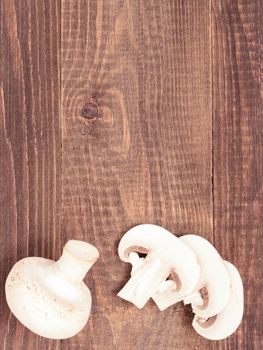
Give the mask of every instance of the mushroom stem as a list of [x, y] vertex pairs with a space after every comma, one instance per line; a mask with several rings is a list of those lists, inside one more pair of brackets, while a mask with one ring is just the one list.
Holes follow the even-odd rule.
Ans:
[[184, 305], [190, 304], [194, 303], [195, 305], [202, 306], [203, 304], [203, 299], [199, 291], [197, 291], [190, 294], [190, 295], [185, 297], [183, 301], [184, 303]]
[[132, 273], [132, 275], [130, 279], [118, 294], [118, 296], [126, 300], [131, 302], [139, 308], [142, 308], [146, 303], [159, 288], [161, 283], [169, 276], [171, 271], [171, 267], [167, 264], [162, 261], [158, 256], [153, 253], [147, 255], [142, 265]]
[[176, 285], [176, 283], [171, 280], [168, 282], [171, 282], [167, 286], [167, 288], [159, 288], [159, 290], [152, 297], [152, 298], [160, 310], [161, 311], [163, 311], [172, 305], [173, 305], [178, 302], [182, 301], [184, 296], [179, 292], [177, 293], [174, 292]]
[[85, 276], [89, 270], [99, 257], [99, 253], [97, 249], [89, 243], [82, 241], [70, 240], [64, 247], [62, 255], [59, 259], [55, 264], [56, 268], [61, 271], [64, 275], [74, 283], [81, 283]]
[[138, 254], [139, 253], [133, 252], [132, 251], [129, 255], [129, 261], [132, 265], [131, 275], [133, 275], [136, 270], [144, 263], [144, 258], [140, 258]]

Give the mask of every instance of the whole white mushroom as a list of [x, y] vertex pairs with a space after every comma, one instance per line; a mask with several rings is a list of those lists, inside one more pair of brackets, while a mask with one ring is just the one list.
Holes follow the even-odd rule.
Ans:
[[5, 287], [7, 303], [13, 313], [21, 323], [33, 332], [44, 337], [55, 339], [63, 339], [71, 337], [80, 332], [87, 322], [89, 317], [91, 306], [91, 295], [88, 287], [84, 284], [83, 279], [88, 271], [98, 258], [99, 254], [98, 250], [93, 246], [83, 241], [71, 240], [66, 243], [63, 250], [63, 254], [57, 262], [39, 257], [31, 257], [25, 258], [19, 261], [14, 265], [7, 278]]

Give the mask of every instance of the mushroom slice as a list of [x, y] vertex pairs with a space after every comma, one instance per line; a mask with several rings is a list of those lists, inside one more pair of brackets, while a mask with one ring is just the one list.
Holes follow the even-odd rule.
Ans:
[[226, 261], [224, 261], [227, 270], [230, 278], [230, 296], [228, 300], [227, 304], [223, 310], [217, 315], [207, 319], [208, 320], [203, 320], [196, 316], [195, 316], [192, 324], [197, 333], [202, 336], [208, 339], [213, 340], [220, 340], [225, 338], [229, 336], [236, 331], [242, 319], [243, 313], [244, 304], [243, 287], [242, 281], [240, 275], [238, 271], [234, 265]]
[[178, 238], [183, 242], [191, 249], [196, 256], [201, 268], [200, 278], [192, 293], [180, 297], [174, 292], [175, 286], [171, 286], [163, 292], [157, 292], [153, 297], [153, 299], [161, 311], [177, 302], [184, 300], [185, 304], [191, 303], [193, 311], [198, 317], [206, 319], [215, 315], [222, 311], [228, 301], [230, 290], [230, 282], [228, 274], [222, 258], [214, 247], [205, 239], [196, 235], [186, 235]]
[[[181, 295], [185, 295], [191, 292], [195, 286], [199, 278], [200, 268], [197, 262], [195, 255], [187, 245], [165, 229], [159, 226], [150, 224], [142, 224], [134, 227], [127, 232], [122, 238], [119, 245], [118, 252], [121, 260], [132, 263], [133, 267], [131, 278], [118, 294], [119, 297], [131, 302], [139, 308], [142, 308], [145, 304], [156, 292], [171, 273], [177, 278], [177, 283], [176, 294]], [[148, 254], [144, 259], [139, 260], [133, 252]]]

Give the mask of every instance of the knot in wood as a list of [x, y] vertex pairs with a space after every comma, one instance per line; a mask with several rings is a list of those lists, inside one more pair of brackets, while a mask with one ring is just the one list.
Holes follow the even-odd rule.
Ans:
[[97, 117], [98, 117], [98, 108], [96, 104], [92, 102], [89, 102], [85, 104], [82, 109], [81, 114], [84, 118], [89, 119], [93, 119]]

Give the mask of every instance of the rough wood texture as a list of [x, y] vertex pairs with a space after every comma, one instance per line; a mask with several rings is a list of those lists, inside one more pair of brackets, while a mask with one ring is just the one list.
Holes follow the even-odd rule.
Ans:
[[30, 255], [40, 255], [56, 259], [59, 253], [61, 224], [60, 217], [61, 189], [61, 169], [59, 99], [59, 16], [59, 8], [54, 0], [46, 1], [5, 0], [0, 2], [0, 45], [1, 49], [0, 60], [0, 202], [0, 297], [0, 349], [60, 349], [60, 342], [47, 340], [39, 337], [26, 330], [11, 314], [5, 301], [4, 284], [8, 272], [17, 260]]
[[255, 349], [259, 350], [263, 348], [263, 316], [262, 299], [263, 277], [262, 261], [263, 251], [262, 192], [263, 164], [263, 124], [261, 86], [261, 53], [260, 40], [263, 36], [262, 27], [262, 1], [224, 1], [220, 2], [213, 0], [213, 7], [213, 130], [214, 216], [214, 241], [216, 246], [226, 259], [233, 262], [239, 269], [243, 277], [245, 290], [245, 309], [244, 320], [238, 331], [230, 338], [216, 344], [214, 349]]
[[[77, 349], [112, 350], [156, 349], [209, 350], [261, 350], [263, 346], [263, 310], [260, 301], [263, 284], [262, 261], [263, 242], [262, 229], [262, 203], [263, 131], [261, 79], [261, 52], [260, 1], [175, 0], [2, 0], [0, 4], [0, 287], [0, 348], [6, 350], [16, 349], [65, 350]], [[120, 262], [117, 253], [118, 243], [124, 232], [134, 224], [149, 222], [164, 226], [176, 234], [197, 233], [212, 241], [225, 258], [235, 263], [242, 273], [246, 290], [246, 305], [244, 321], [236, 334], [222, 342], [209, 342], [196, 335], [191, 326], [191, 309], [178, 305], [160, 313], [151, 301], [141, 310], [115, 296], [128, 279], [131, 266]], [[86, 278], [93, 296], [92, 314], [87, 325], [78, 336], [66, 341], [48, 341], [29, 332], [10, 314], [4, 297], [4, 282], [8, 272], [16, 260], [28, 255], [39, 255], [54, 259], [59, 256], [61, 247], [69, 238], [84, 239], [96, 245], [102, 255]]]
[[[91, 317], [85, 331], [70, 340], [63, 341], [63, 349], [78, 349], [92, 343], [92, 349], [171, 349], [175, 348], [189, 349], [193, 343], [197, 349], [208, 349], [210, 345], [190, 328], [192, 315], [180, 305], [161, 313], [151, 301], [141, 310], [115, 296], [128, 278], [130, 266], [120, 263], [117, 253], [117, 245], [124, 232], [133, 225], [146, 222], [160, 224], [176, 233], [195, 232], [212, 239], [211, 164], [211, 137], [212, 133], [210, 31], [211, 11], [209, 2], [205, 1], [85, 1], [64, 1], [62, 3], [62, 55], [61, 60], [63, 180], [63, 236], [65, 241], [74, 236], [85, 239], [95, 244], [101, 253], [101, 259], [97, 262], [88, 279], [94, 297], [94, 301]], [[87, 103], [86, 107], [82, 116], [81, 109]]]

